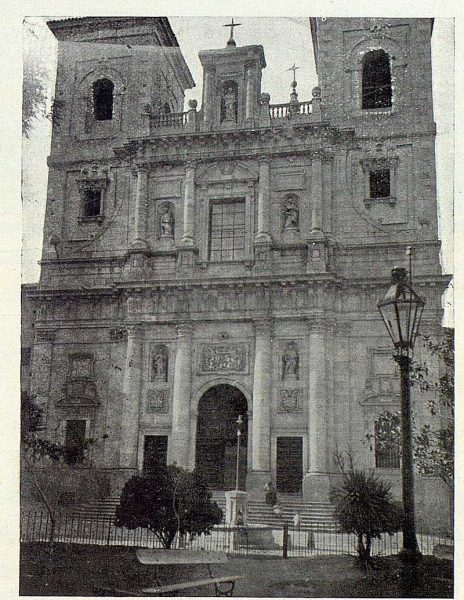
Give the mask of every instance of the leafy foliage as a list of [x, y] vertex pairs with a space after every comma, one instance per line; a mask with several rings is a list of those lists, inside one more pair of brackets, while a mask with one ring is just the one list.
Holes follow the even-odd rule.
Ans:
[[31, 20], [25, 21], [24, 36], [23, 75], [23, 85], [22, 128], [23, 134], [27, 139], [30, 136], [33, 126], [34, 121], [43, 118], [49, 118], [50, 116], [47, 112], [47, 106], [49, 99], [49, 91], [50, 75], [48, 70], [42, 59], [39, 51], [40, 47], [36, 31], [36, 27]]
[[403, 512], [400, 505], [394, 501], [390, 489], [390, 485], [381, 480], [373, 474], [350, 467], [349, 471], [343, 472], [341, 485], [331, 491], [330, 499], [335, 506], [335, 516], [342, 530], [347, 533], [354, 533], [358, 538], [357, 550], [360, 561], [366, 563], [370, 560], [370, 556], [372, 539], [381, 537], [382, 532], [392, 534], [401, 528]]
[[222, 511], [215, 502], [211, 502], [211, 493], [204, 479], [196, 471], [189, 472], [174, 465], [166, 467], [159, 466], [152, 474], [144, 476], [134, 475], [125, 485], [122, 491], [119, 505], [116, 510], [115, 525], [133, 529], [139, 527], [144, 527], [153, 531], [165, 548], [170, 548], [177, 532], [182, 535], [187, 533], [194, 535], [210, 532], [213, 525], [222, 522]]
[[41, 407], [37, 406], [35, 398], [27, 393], [22, 393], [21, 398], [21, 442], [23, 453], [27, 458], [33, 462], [46, 458], [56, 461], [63, 459], [65, 455], [65, 449], [63, 445], [51, 441], [41, 436], [44, 430], [43, 417], [43, 411]]

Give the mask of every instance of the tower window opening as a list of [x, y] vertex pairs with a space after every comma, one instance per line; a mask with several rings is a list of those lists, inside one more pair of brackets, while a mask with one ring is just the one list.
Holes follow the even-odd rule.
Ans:
[[391, 193], [390, 186], [390, 169], [382, 169], [378, 170], [370, 171], [369, 179], [370, 193], [370, 198], [386, 198], [390, 197]]
[[98, 217], [101, 215], [101, 203], [102, 191], [100, 190], [95, 190], [89, 189], [84, 191], [83, 213], [83, 217], [87, 218]]
[[388, 108], [392, 106], [392, 91], [390, 63], [388, 54], [383, 50], [374, 50], [366, 54], [363, 59], [362, 78], [362, 109]]
[[93, 98], [94, 116], [95, 120], [100, 121], [111, 120], [113, 116], [114, 85], [109, 79], [98, 79], [93, 85]]

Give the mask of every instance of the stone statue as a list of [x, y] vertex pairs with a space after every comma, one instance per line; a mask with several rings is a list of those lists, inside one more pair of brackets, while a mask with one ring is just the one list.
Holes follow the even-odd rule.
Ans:
[[224, 121], [231, 121], [236, 122], [236, 96], [233, 88], [229, 86], [226, 90], [223, 97], [224, 103]]
[[171, 208], [168, 204], [166, 204], [161, 215], [160, 220], [160, 229], [161, 237], [168, 238], [174, 238], [174, 220]]
[[167, 382], [168, 359], [165, 351], [161, 346], [157, 351], [153, 358], [152, 369], [152, 379], [159, 379]]
[[297, 203], [293, 198], [289, 198], [286, 203], [284, 209], [284, 229], [298, 229], [299, 221], [299, 214], [298, 210]]
[[298, 379], [299, 371], [299, 357], [297, 349], [294, 343], [289, 343], [283, 355], [282, 360], [282, 379]]

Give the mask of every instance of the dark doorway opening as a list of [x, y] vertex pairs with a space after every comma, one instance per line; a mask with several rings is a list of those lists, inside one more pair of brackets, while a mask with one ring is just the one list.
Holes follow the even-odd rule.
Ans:
[[198, 470], [205, 478], [212, 490], [226, 490], [235, 489], [236, 483], [237, 431], [237, 420], [240, 414], [243, 420], [239, 460], [239, 489], [245, 490], [247, 467], [247, 444], [248, 440], [247, 429], [248, 422], [247, 415], [247, 400], [240, 390], [230, 385], [222, 384], [211, 388], [200, 398], [198, 412], [196, 448], [196, 466]]
[[163, 435], [146, 435], [144, 439], [143, 470], [144, 474], [148, 475], [156, 471], [158, 467], [162, 467], [167, 465], [168, 437]]
[[85, 446], [86, 420], [66, 420], [65, 447], [65, 456], [67, 464], [77, 464], [83, 462]]
[[302, 488], [303, 468], [303, 441], [302, 437], [277, 437], [277, 462], [276, 483], [277, 491], [281, 493], [301, 493]]

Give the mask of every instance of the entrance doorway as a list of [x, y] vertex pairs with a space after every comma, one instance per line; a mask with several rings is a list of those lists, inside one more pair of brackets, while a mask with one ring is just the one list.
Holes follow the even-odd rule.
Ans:
[[244, 490], [246, 481], [247, 465], [247, 445], [248, 437], [247, 400], [240, 390], [233, 386], [226, 384], [221, 384], [211, 388], [200, 398], [198, 413], [196, 447], [196, 466], [213, 490], [226, 490], [235, 489], [236, 483], [237, 429], [237, 420], [240, 414], [243, 420], [239, 460], [239, 489]]
[[283, 493], [301, 493], [302, 488], [303, 466], [303, 441], [302, 437], [277, 437], [276, 486], [278, 492]]

